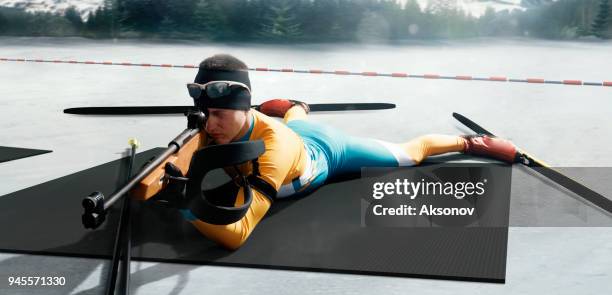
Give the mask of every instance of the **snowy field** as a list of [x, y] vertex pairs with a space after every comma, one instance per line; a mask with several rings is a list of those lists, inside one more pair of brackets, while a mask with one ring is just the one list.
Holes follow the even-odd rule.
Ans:
[[[460, 134], [468, 132], [451, 118], [452, 111], [462, 113], [554, 166], [565, 167], [612, 167], [612, 87], [574, 86], [513, 83], [251, 72], [254, 103], [280, 97], [299, 99], [311, 103], [338, 102], [388, 102], [398, 104], [395, 110], [313, 115], [312, 120], [328, 123], [352, 134], [399, 142], [427, 133]], [[126, 147], [128, 138], [136, 136], [142, 143], [141, 151], [164, 145], [185, 127], [185, 119], [179, 116], [135, 117], [86, 117], [62, 114], [63, 108], [83, 106], [156, 105], [183, 105], [191, 103], [184, 84], [193, 80], [196, 69], [160, 68], [6, 62], [0, 61], [0, 145], [54, 150], [47, 154], [0, 164], [0, 196], [116, 159]], [[251, 67], [397, 72], [446, 75], [501, 76], [516, 78], [574, 79], [597, 82], [612, 80], [612, 43], [583, 43], [485, 39], [457, 42], [433, 42], [391, 46], [351, 45], [315, 45], [285, 46], [175, 42], [90, 41], [82, 39], [0, 38], [0, 58], [65, 59], [145, 63], [194, 64], [215, 53], [230, 53], [242, 59]], [[137, 294], [190, 294], [195, 293], [260, 294], [347, 294], [383, 292], [387, 294], [543, 294], [604, 294], [612, 287], [612, 228], [510, 228], [506, 285], [352, 275], [133, 262], [132, 289]], [[58, 293], [100, 294], [107, 262], [103, 260], [0, 254], [0, 278], [22, 273], [61, 274], [73, 279], [68, 289], [54, 290]], [[23, 294], [49, 294], [50, 289], [22, 289]]]

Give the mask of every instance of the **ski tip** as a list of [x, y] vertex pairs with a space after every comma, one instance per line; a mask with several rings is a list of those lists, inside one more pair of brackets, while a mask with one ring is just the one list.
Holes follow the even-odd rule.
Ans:
[[[373, 109], [392, 109], [396, 108], [396, 104], [390, 103], [372, 103], [370, 104]], [[365, 104], [363, 105], [367, 105], [369, 104]]]
[[456, 112], [453, 112], [452, 115], [454, 118], [458, 120], [463, 122], [464, 121], [468, 121], [469, 119], [461, 114]]
[[63, 112], [63, 113], [68, 114], [77, 114], [76, 111], [76, 109], [74, 108], [66, 108], [68, 109], [64, 109]]

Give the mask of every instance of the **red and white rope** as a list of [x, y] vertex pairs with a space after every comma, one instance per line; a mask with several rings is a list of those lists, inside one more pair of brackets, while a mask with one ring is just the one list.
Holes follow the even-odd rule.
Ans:
[[[426, 79], [443, 79], [469, 81], [513, 82], [518, 83], [551, 84], [556, 84], [582, 86], [605, 86], [612, 87], [612, 81], [590, 82], [575, 79], [555, 80], [551, 80], [540, 78], [527, 78], [519, 79], [502, 76], [478, 77], [465, 75], [451, 76], [447, 76], [435, 74], [410, 74], [401, 72], [387, 73], [381, 73], [374, 71], [362, 71], [362, 72], [342, 70], [332, 70], [334, 71], [314, 69], [304, 70], [285, 68], [277, 69], [273, 68], [255, 67], [257, 68], [249, 68], [249, 71], [312, 74], [343, 75], [347, 75], [373, 77], [415, 78]], [[4, 58], [0, 57], [0, 61], [13, 62], [55, 63], [98, 65], [128, 66], [145, 67], [182, 68], [198, 68], [197, 65], [156, 64], [146, 63], [99, 61], [60, 60], [13, 58]]]

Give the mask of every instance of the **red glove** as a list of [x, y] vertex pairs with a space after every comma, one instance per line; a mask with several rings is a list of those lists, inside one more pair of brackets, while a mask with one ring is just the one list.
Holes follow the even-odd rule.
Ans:
[[257, 110], [269, 116], [283, 118], [288, 110], [292, 107], [296, 105], [300, 105], [308, 114], [310, 110], [307, 104], [303, 102], [295, 100], [283, 99], [273, 99], [265, 102], [261, 104], [257, 107]]
[[517, 155], [517, 148], [509, 141], [504, 139], [492, 137], [485, 135], [466, 135], [462, 136], [465, 140], [465, 148], [464, 153], [492, 158], [504, 161], [510, 163], [514, 163]]

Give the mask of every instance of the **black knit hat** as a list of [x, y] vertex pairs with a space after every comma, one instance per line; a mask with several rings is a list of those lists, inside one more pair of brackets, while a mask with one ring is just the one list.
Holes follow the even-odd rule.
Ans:
[[247, 65], [239, 59], [229, 54], [217, 54], [207, 58], [200, 63], [198, 72], [193, 83], [201, 84], [205, 84], [212, 81], [232, 81], [242, 83], [248, 87], [248, 91], [240, 87], [233, 87], [230, 95], [217, 99], [212, 100], [205, 97], [196, 101], [196, 105], [206, 108], [210, 107], [232, 109], [248, 110], [251, 106], [251, 92], [252, 90], [249, 77]]

